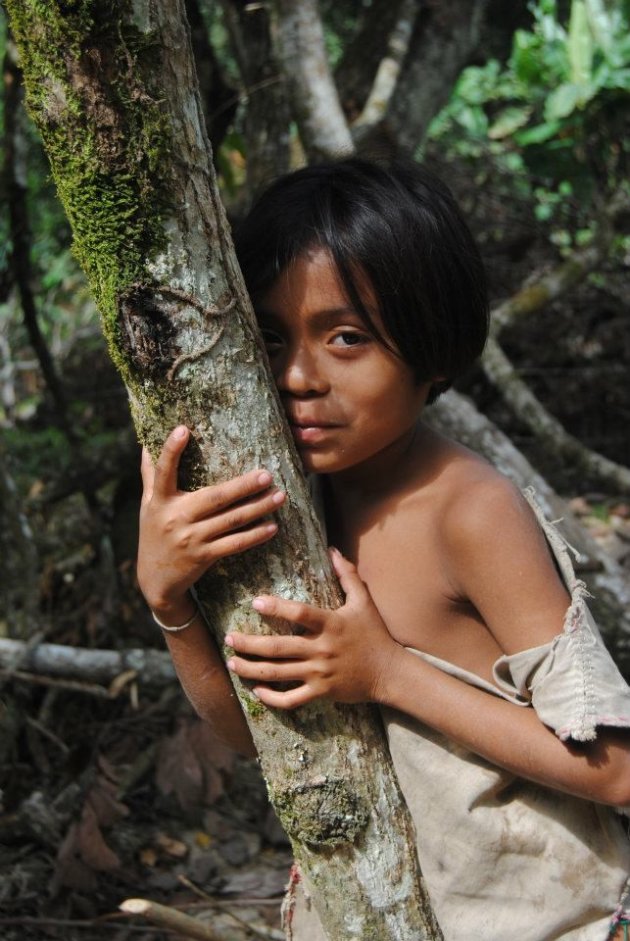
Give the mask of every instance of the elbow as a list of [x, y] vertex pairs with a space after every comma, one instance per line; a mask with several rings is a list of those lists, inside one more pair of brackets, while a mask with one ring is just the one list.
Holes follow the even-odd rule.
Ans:
[[630, 766], [623, 769], [623, 775], [609, 782], [602, 797], [602, 802], [611, 806], [625, 810], [630, 810]]
[[619, 743], [609, 744], [607, 751], [607, 760], [605, 766], [605, 774], [601, 775], [597, 794], [594, 799], [604, 804], [619, 808], [630, 809], [630, 741], [625, 734]]

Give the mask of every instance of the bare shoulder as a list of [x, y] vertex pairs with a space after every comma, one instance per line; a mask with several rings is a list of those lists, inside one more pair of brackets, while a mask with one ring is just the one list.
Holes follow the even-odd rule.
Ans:
[[520, 490], [507, 478], [490, 465], [480, 461], [463, 459], [458, 461], [448, 478], [443, 511], [444, 532], [455, 547], [465, 548], [470, 541], [476, 542], [478, 538], [491, 539], [505, 543], [514, 538], [532, 538], [540, 547], [546, 543], [534, 513]]
[[457, 599], [472, 604], [505, 652], [511, 652], [548, 641], [561, 630], [568, 599], [567, 591], [560, 578], [545, 536], [532, 509], [517, 487], [490, 465], [457, 450], [443, 472], [441, 501], [441, 536], [450, 584]]

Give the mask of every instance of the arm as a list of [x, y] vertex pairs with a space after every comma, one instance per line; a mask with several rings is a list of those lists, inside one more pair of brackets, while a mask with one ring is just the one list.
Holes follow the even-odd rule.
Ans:
[[[428, 725], [496, 765], [541, 784], [588, 799], [613, 805], [630, 805], [630, 747], [626, 733], [602, 730], [597, 743], [577, 749], [565, 744], [541, 723], [533, 709], [516, 706], [448, 675], [401, 647], [391, 636], [354, 566], [335, 552], [332, 558], [346, 594], [346, 604], [334, 613], [269, 596], [254, 600], [255, 607], [263, 614], [283, 618], [308, 629], [304, 636], [258, 637], [234, 633], [228, 640], [238, 654], [227, 663], [239, 676], [263, 683], [254, 688], [261, 701], [274, 708], [292, 709], [321, 696], [344, 702], [372, 701], [398, 709]], [[292, 681], [303, 684], [294, 689], [282, 693], [269, 687], [269, 683]], [[251, 661], [242, 655], [262, 657], [263, 661]]]
[[[264, 543], [277, 532], [277, 524], [263, 519], [284, 503], [284, 495], [273, 486], [270, 473], [257, 470], [230, 481], [193, 492], [180, 491], [177, 487], [178, 463], [190, 436], [188, 430], [181, 425], [168, 437], [155, 468], [146, 450], [142, 460], [143, 494], [140, 516], [140, 531], [137, 569], [139, 585], [151, 609], [162, 623], [170, 626], [183, 624], [195, 615], [196, 608], [189, 590], [205, 571], [218, 560]], [[198, 612], [189, 627], [178, 633], [163, 632], [182, 686], [196, 711], [226, 744], [247, 755], [255, 755], [252, 739], [218, 649], [201, 616]]]

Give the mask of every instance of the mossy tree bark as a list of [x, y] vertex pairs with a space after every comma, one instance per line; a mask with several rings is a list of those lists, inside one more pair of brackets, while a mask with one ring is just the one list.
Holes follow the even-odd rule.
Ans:
[[[280, 515], [280, 537], [270, 545], [216, 567], [200, 586], [201, 602], [220, 643], [227, 630], [266, 630], [254, 620], [250, 599], [264, 590], [329, 607], [340, 604], [326, 550], [264, 357], [252, 311], [236, 263], [210, 160], [181, 0], [72, 0], [8, 0], [8, 9], [22, 58], [30, 111], [43, 136], [59, 192], [74, 231], [75, 250], [87, 274], [101, 313], [110, 351], [126, 383], [139, 436], [155, 456], [171, 427], [183, 421], [194, 431], [183, 468], [184, 486], [197, 487], [263, 465], [290, 496]], [[411, 824], [392, 770], [380, 727], [371, 710], [317, 703], [287, 717], [264, 710], [241, 684], [237, 690], [257, 746], [272, 801], [290, 837], [329, 938], [398, 941], [440, 938], [416, 864]]]

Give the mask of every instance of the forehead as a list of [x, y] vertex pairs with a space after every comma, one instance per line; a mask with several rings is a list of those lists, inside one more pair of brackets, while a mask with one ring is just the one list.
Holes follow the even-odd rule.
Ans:
[[[270, 312], [279, 312], [288, 307], [293, 313], [309, 310], [327, 310], [352, 311], [353, 307], [331, 253], [325, 248], [316, 246], [303, 252], [281, 272], [275, 281], [260, 299], [260, 308]], [[352, 275], [362, 302], [371, 316], [378, 317], [378, 305], [375, 293], [365, 273], [358, 269]], [[359, 311], [354, 310], [355, 314], [360, 315]]]
[[256, 308], [259, 316], [315, 317], [320, 321], [323, 317], [329, 320], [351, 316], [365, 322], [367, 317], [375, 328], [381, 326], [376, 296], [367, 276], [359, 270], [352, 274], [363, 310], [357, 309], [357, 304], [349, 297], [336, 264], [329, 250], [320, 246], [313, 246], [302, 253], [281, 272], [271, 286], [257, 298]]

